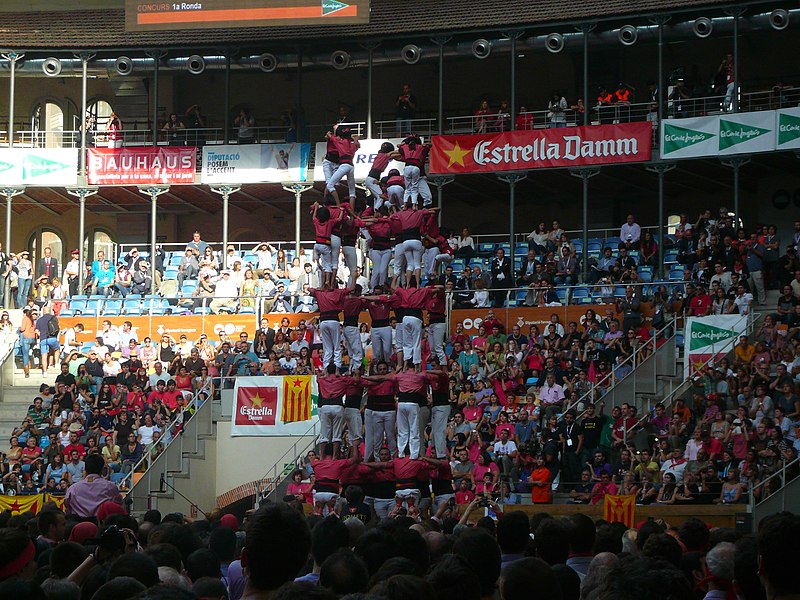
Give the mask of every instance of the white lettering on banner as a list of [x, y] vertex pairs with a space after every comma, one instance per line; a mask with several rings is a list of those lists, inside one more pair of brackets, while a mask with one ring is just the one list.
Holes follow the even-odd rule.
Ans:
[[724, 332], [718, 332], [701, 331], [691, 330], [691, 339], [698, 339], [707, 340], [711, 342], [717, 341], [723, 339], [728, 339], [733, 337], [734, 333]]
[[781, 124], [779, 130], [781, 132], [800, 132], [800, 125]]
[[638, 140], [634, 138], [623, 138], [607, 140], [589, 141], [577, 136], [564, 136], [563, 143], [549, 142], [545, 138], [535, 139], [530, 145], [518, 146], [508, 144], [492, 147], [492, 140], [484, 140], [475, 145], [473, 152], [473, 159], [477, 165], [526, 162], [542, 160], [557, 160], [562, 158], [573, 161], [583, 158], [626, 156], [632, 156], [638, 154]]
[[755, 137], [757, 137], [763, 133], [763, 131], [756, 129], [746, 129], [726, 130], [722, 129], [720, 132], [720, 138], [736, 138], [740, 139], [745, 140]]
[[192, 170], [192, 157], [188, 155], [182, 155], [168, 154], [163, 156], [144, 154], [132, 154], [127, 153], [120, 155], [92, 155], [92, 164], [94, 169], [106, 171], [129, 170], [135, 170], [139, 171], [160, 169], [179, 170]]
[[240, 406], [240, 414], [244, 416], [248, 416], [251, 420], [261, 420], [256, 417], [272, 416], [274, 411], [270, 408], [259, 408]]
[[688, 132], [678, 134], [665, 134], [663, 139], [667, 142], [682, 142], [687, 144], [703, 141], [705, 138], [705, 136], [701, 134], [692, 134]]

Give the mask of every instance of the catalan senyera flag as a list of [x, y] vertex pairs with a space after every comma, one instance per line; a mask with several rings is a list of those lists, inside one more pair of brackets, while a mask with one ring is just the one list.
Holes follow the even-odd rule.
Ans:
[[310, 420], [312, 416], [312, 376], [308, 375], [294, 376], [284, 377], [283, 403], [281, 419], [283, 423], [287, 423]]
[[12, 514], [18, 514], [30, 511], [36, 514], [40, 511], [45, 500], [44, 495], [38, 494], [37, 495], [23, 496], [19, 495], [13, 496], [0, 495], [0, 511], [11, 510]]
[[624, 524], [629, 528], [633, 528], [635, 521], [635, 495], [605, 495], [604, 500], [604, 519], [609, 522], [620, 522]]

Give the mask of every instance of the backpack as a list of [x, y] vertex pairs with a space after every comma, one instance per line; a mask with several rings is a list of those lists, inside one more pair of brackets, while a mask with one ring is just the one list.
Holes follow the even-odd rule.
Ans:
[[47, 330], [48, 338], [57, 338], [59, 334], [60, 329], [57, 317], [52, 316], [50, 320], [48, 321], [47, 326]]

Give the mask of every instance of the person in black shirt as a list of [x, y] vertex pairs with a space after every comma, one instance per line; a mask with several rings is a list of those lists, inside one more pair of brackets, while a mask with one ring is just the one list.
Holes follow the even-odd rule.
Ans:
[[576, 422], [576, 414], [574, 410], [570, 409], [564, 414], [563, 421], [559, 428], [559, 435], [562, 447], [562, 461], [563, 467], [562, 482], [566, 484], [567, 490], [572, 489], [575, 484], [579, 481], [581, 469], [581, 465], [580, 458], [584, 441], [583, 427]]
[[588, 462], [600, 446], [601, 433], [606, 420], [605, 416], [596, 414], [594, 404], [589, 404], [586, 408], [585, 415], [581, 423], [584, 438], [583, 449], [583, 455], [581, 459], [582, 464]]
[[371, 509], [364, 501], [364, 494], [361, 487], [355, 485], [351, 485], [346, 488], [345, 493], [346, 504], [341, 513], [341, 520], [345, 521], [352, 518], [360, 519], [365, 525], [371, 520]]
[[528, 338], [522, 334], [519, 326], [515, 324], [512, 328], [511, 333], [507, 337], [507, 342], [512, 340], [515, 342], [518, 349], [523, 350], [527, 346], [528, 342]]
[[136, 382], [136, 375], [135, 371], [131, 373], [129, 362], [121, 363], [121, 370], [117, 378], [118, 384], [122, 384], [126, 386], [129, 390], [133, 389], [133, 386]]
[[592, 492], [595, 484], [592, 478], [592, 472], [585, 468], [581, 473], [581, 480], [569, 493], [570, 497], [569, 504], [588, 504], [592, 497]]
[[60, 374], [56, 377], [55, 384], [64, 383], [65, 387], [71, 390], [73, 390], [76, 383], [75, 377], [69, 373], [68, 363], [61, 363], [61, 370]]
[[68, 389], [63, 382], [58, 382], [56, 385], [56, 393], [53, 398], [53, 402], [57, 401], [62, 409], [71, 412], [74, 410], [75, 402], [75, 397], [71, 389]]
[[205, 362], [200, 358], [198, 348], [192, 348], [190, 352], [190, 357], [184, 361], [184, 365], [188, 372], [194, 377], [200, 376], [202, 368], [205, 366]]
[[119, 440], [127, 440], [129, 435], [134, 432], [134, 423], [128, 419], [128, 413], [124, 411], [117, 416], [114, 428], [117, 434], [116, 439]]

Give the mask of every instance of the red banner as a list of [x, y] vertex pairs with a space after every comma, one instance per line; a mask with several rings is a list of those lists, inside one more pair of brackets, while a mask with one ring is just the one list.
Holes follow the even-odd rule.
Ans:
[[653, 128], [651, 122], [635, 122], [616, 125], [603, 125], [546, 129], [524, 130], [493, 134], [433, 136], [430, 157], [430, 172], [440, 174], [459, 174], [527, 170], [542, 168], [565, 167], [646, 161], [650, 159]]
[[274, 387], [237, 387], [237, 410], [235, 416], [235, 425], [264, 425], [268, 426], [275, 425], [278, 396], [278, 390]]
[[116, 149], [90, 148], [88, 158], [88, 184], [93, 185], [139, 185], [162, 184], [191, 184], [195, 183], [196, 159], [196, 147], [126, 147]]

